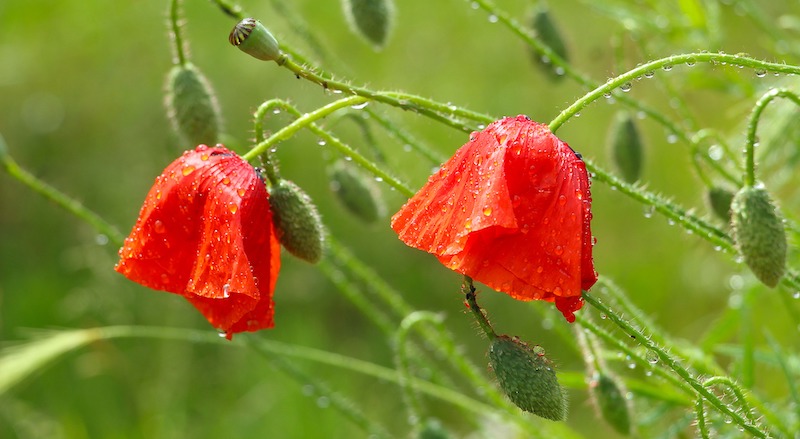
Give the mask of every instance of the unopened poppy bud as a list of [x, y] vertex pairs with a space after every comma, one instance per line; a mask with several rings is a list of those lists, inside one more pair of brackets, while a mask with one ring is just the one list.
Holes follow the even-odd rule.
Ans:
[[344, 12], [348, 22], [354, 32], [362, 36], [369, 42], [373, 44], [376, 49], [382, 48], [386, 44], [394, 19], [395, 11], [393, 0], [343, 0], [343, 6]]
[[257, 20], [253, 18], [245, 18], [234, 27], [229, 36], [229, 42], [244, 52], [258, 59], [266, 61], [276, 61], [282, 56], [282, 52], [277, 41], [267, 28]]
[[787, 245], [785, 231], [782, 220], [767, 192], [763, 187], [745, 186], [734, 196], [731, 206], [733, 236], [737, 247], [745, 262], [760, 281], [770, 287], [775, 287], [785, 272]]
[[[534, 10], [531, 17], [531, 27], [534, 31], [538, 40], [549, 47], [554, 53], [564, 60], [568, 62], [568, 52], [564, 40], [549, 11], [544, 3], [540, 3]], [[542, 67], [551, 79], [556, 80], [563, 78], [563, 72], [555, 70], [551, 64], [550, 60], [543, 59], [541, 55], [537, 52], [532, 52], [533, 59], [537, 65]]]
[[367, 223], [373, 223], [386, 215], [386, 208], [380, 190], [375, 181], [367, 176], [354, 166], [340, 159], [329, 168], [331, 188], [348, 211]]
[[643, 157], [643, 149], [641, 136], [630, 113], [625, 111], [622, 111], [617, 114], [610, 127], [608, 138], [608, 146], [610, 157], [624, 181], [631, 183], [635, 182], [640, 179]]
[[706, 201], [711, 212], [717, 217], [725, 222], [729, 222], [731, 218], [731, 205], [734, 195], [732, 191], [724, 188], [715, 186], [707, 190], [706, 197]]
[[631, 430], [630, 415], [630, 407], [627, 400], [622, 386], [613, 378], [605, 374], [597, 374], [592, 380], [589, 385], [590, 394], [593, 402], [599, 414], [607, 422], [618, 432], [624, 435], [629, 435]]
[[165, 101], [168, 116], [175, 130], [192, 146], [203, 144], [212, 145], [219, 143], [219, 136], [221, 129], [221, 116], [218, 104], [211, 85], [198, 68], [190, 63], [182, 65], [176, 65], [169, 72], [166, 85], [167, 93]]
[[321, 258], [323, 253], [324, 231], [320, 216], [310, 197], [298, 186], [290, 181], [282, 180], [271, 189], [269, 201], [273, 211], [273, 219], [279, 241], [287, 250], [295, 256], [311, 263], [317, 263]]
[[526, 344], [517, 339], [503, 335], [493, 339], [489, 349], [489, 354], [490, 365], [497, 377], [500, 387], [513, 403], [522, 409], [547, 419], [559, 421], [566, 419], [567, 413], [567, 403], [564, 392], [558, 381], [551, 362], [541, 353], [537, 353]]

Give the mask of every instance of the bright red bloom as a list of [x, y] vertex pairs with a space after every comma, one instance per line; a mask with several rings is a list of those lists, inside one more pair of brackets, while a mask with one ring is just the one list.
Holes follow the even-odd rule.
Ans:
[[115, 269], [130, 279], [145, 286], [182, 295], [200, 311], [213, 326], [225, 332], [229, 340], [234, 333], [273, 327], [273, 293], [280, 265], [280, 249], [273, 226], [267, 191], [264, 183], [250, 164], [221, 145], [214, 147], [200, 145], [195, 150], [186, 152], [166, 168], [149, 191], [132, 232], [119, 252], [121, 258]]
[[434, 254], [445, 266], [520, 300], [552, 300], [568, 321], [574, 321], [574, 314], [582, 305], [581, 290], [588, 290], [597, 280], [592, 258], [593, 239], [590, 231], [591, 201], [587, 171], [581, 158], [565, 143], [552, 134], [547, 126], [532, 121], [524, 116], [498, 120], [471, 137], [392, 218], [392, 227], [406, 245]]

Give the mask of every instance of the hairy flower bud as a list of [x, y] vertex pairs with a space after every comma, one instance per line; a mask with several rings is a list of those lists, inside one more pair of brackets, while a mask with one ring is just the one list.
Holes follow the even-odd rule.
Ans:
[[707, 190], [706, 197], [706, 201], [711, 212], [718, 218], [726, 222], [729, 222], [731, 218], [731, 214], [730, 210], [734, 195], [732, 191], [724, 188], [715, 186]]
[[[556, 25], [547, 7], [543, 4], [539, 4], [532, 12], [530, 24], [538, 40], [547, 46], [557, 55], [567, 62], [569, 57], [566, 45], [560, 31]], [[563, 72], [555, 70], [552, 66], [550, 60], [543, 59], [541, 55], [537, 52], [531, 52], [535, 63], [543, 69], [551, 79], [556, 80], [563, 78]]]
[[522, 409], [547, 419], [559, 421], [566, 419], [567, 413], [567, 403], [564, 391], [558, 382], [556, 375], [551, 363], [544, 355], [536, 352], [523, 342], [504, 335], [496, 337], [491, 343], [488, 354], [491, 366], [495, 373], [501, 388], [513, 403]]
[[395, 14], [395, 9], [393, 0], [343, 0], [343, 9], [348, 22], [352, 30], [363, 37], [377, 49], [382, 48], [386, 43], [391, 30]]
[[759, 280], [769, 287], [775, 287], [785, 272], [787, 245], [783, 221], [765, 189], [759, 186], [755, 187], [749, 186], [743, 188], [734, 196], [731, 206], [733, 234], [737, 248], [743, 257], [744, 261]]
[[602, 373], [596, 375], [592, 380], [589, 385], [590, 394], [593, 402], [599, 414], [619, 433], [625, 435], [629, 435], [631, 431], [630, 412], [630, 407], [626, 398], [624, 388], [614, 378]]
[[630, 183], [636, 182], [640, 178], [643, 159], [643, 151], [642, 140], [634, 121], [629, 112], [620, 110], [617, 114], [610, 127], [608, 138], [608, 148], [611, 159], [623, 179]]
[[273, 212], [273, 220], [276, 230], [278, 239], [285, 249], [295, 256], [308, 262], [315, 263], [322, 258], [324, 243], [324, 229], [318, 212], [310, 197], [298, 186], [290, 181], [282, 180], [271, 189], [269, 201]]
[[329, 171], [331, 183], [331, 188], [348, 211], [367, 223], [373, 223], [386, 215], [386, 208], [379, 188], [376, 184], [375, 180], [370, 178], [354, 166], [340, 159], [330, 167]]
[[221, 129], [221, 116], [218, 104], [211, 85], [202, 73], [191, 62], [181, 65], [176, 65], [168, 73], [166, 87], [167, 93], [165, 101], [168, 116], [175, 130], [192, 146], [201, 144], [214, 145], [218, 143]]
[[234, 46], [246, 53], [258, 59], [266, 61], [277, 61], [282, 55], [278, 42], [266, 27], [254, 18], [245, 18], [234, 27], [229, 36], [229, 42]]

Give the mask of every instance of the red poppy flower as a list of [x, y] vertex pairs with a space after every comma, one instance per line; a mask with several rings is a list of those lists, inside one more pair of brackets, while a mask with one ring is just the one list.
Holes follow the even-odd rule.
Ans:
[[280, 264], [280, 248], [274, 231], [266, 187], [250, 164], [221, 145], [211, 148], [201, 144], [195, 150], [186, 152], [164, 170], [148, 193], [136, 224], [119, 253], [121, 258], [115, 269], [130, 279], [147, 287], [183, 295], [204, 315], [213, 326], [225, 332], [229, 340], [234, 333], [273, 327], [273, 294]]
[[567, 145], [550, 132], [548, 127], [523, 116], [496, 121], [470, 138], [392, 218], [392, 227], [406, 245], [432, 253], [446, 266], [520, 300], [552, 300], [568, 321], [574, 321], [574, 314], [582, 305], [581, 290], [588, 290], [597, 280], [592, 258], [593, 239], [590, 231], [591, 201], [587, 171], [581, 158]]

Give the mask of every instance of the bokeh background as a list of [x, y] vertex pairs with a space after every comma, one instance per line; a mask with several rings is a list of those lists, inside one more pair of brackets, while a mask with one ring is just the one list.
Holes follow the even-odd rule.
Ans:
[[[175, 136], [164, 113], [164, 82], [172, 57], [167, 31], [167, 1], [112, 1], [3, 0], [0, 4], [0, 130], [13, 157], [35, 175], [77, 198], [127, 234], [154, 177], [188, 145]], [[221, 343], [212, 346], [144, 339], [95, 344], [68, 356], [0, 398], [0, 437], [97, 438], [208, 437], [361, 437], [363, 433], [290, 378], [253, 353]], [[466, 1], [397, 1], [397, 21], [387, 47], [377, 52], [348, 29], [339, 2], [303, 0], [289, 3], [328, 50], [325, 68], [341, 78], [376, 89], [400, 90], [498, 116], [524, 114], [545, 124], [587, 90], [569, 79], [555, 81], [532, 61], [530, 50], [505, 28]], [[23, 340], [32, 329], [82, 328], [127, 324], [213, 329], [183, 298], [142, 288], [113, 272], [117, 250], [91, 228], [2, 173], [0, 177], [0, 342]], [[795, 1], [569, 1], [550, 3], [551, 12], [564, 34], [574, 66], [600, 82], [650, 59], [690, 51], [744, 52], [756, 58], [797, 64], [800, 5]], [[734, 290], [753, 280], [743, 266], [707, 244], [603, 185], [593, 185], [595, 261], [598, 272], [616, 281], [647, 314], [677, 338], [698, 342], [715, 321], [736, 306]], [[368, 227], [344, 211], [330, 192], [324, 168], [332, 153], [310, 134], [302, 133], [279, 146], [283, 174], [301, 185], [315, 200], [331, 233], [396, 287], [417, 308], [444, 313], [447, 326], [476, 363], [484, 364], [487, 344], [464, 313], [457, 276], [438, 264], [433, 257], [405, 247], [388, 227], [388, 219]], [[186, 1], [184, 14], [191, 59], [211, 80], [224, 113], [227, 144], [244, 153], [252, 136], [252, 113], [263, 100], [282, 97], [307, 112], [332, 100], [333, 96], [271, 63], [255, 61], [230, 46], [226, 38], [235, 22], [209, 1]], [[386, 339], [333, 286], [316, 267], [285, 255], [276, 293], [276, 327], [255, 336], [328, 350], [392, 367], [392, 351]], [[684, 99], [697, 126], [714, 128], [738, 150], [746, 119], [757, 97], [769, 86], [793, 84], [791, 77], [757, 77], [750, 69], [700, 65], [656, 72], [654, 78], [636, 81], [628, 95], [662, 110], [677, 122], [683, 120], [669, 89]], [[645, 118], [638, 122], [646, 145], [643, 179], [648, 187], [704, 214], [704, 187], [693, 171], [686, 145], [668, 142], [669, 133]], [[559, 341], [551, 327], [567, 324], [544, 303], [523, 303], [485, 289], [479, 298], [498, 330], [543, 346], [562, 371], [582, 371], [580, 354]], [[340, 370], [300, 361], [297, 365], [358, 402], [400, 436], [406, 429], [401, 395], [396, 387]], [[609, 168], [605, 141], [609, 124], [621, 105], [610, 100], [593, 104], [559, 131], [559, 136], [584, 155]], [[381, 107], [419, 139], [447, 156], [468, 139], [466, 135], [414, 114]], [[434, 167], [378, 130], [374, 131], [394, 173], [414, 188], [421, 186]], [[765, 289], [754, 312], [774, 334], [796, 348], [796, 333], [774, 292]], [[268, 25], [279, 40], [314, 58], [304, 41], [265, 1], [244, 1], [241, 6]], [[584, 389], [571, 389], [570, 426], [590, 437], [611, 437], [614, 433], [594, 416]], [[789, 217], [798, 210], [791, 172], [762, 175], [769, 185], [774, 177], [777, 197]], [[460, 422], [464, 414], [433, 401], [434, 412], [458, 436], [468, 435], [473, 424]], [[524, 23], [532, 1], [504, 0], [497, 3]], [[362, 139], [354, 125], [343, 123], [335, 128], [342, 138], [357, 146]], [[758, 377], [767, 394], [786, 395], [779, 378]], [[386, 186], [383, 191], [392, 213], [404, 200]], [[290, 120], [280, 115], [266, 123], [273, 131]], [[782, 165], [797, 154], [785, 152]], [[692, 4], [704, 13], [692, 16]]]

